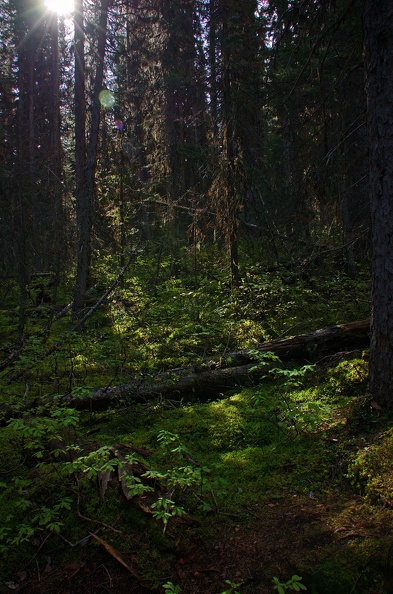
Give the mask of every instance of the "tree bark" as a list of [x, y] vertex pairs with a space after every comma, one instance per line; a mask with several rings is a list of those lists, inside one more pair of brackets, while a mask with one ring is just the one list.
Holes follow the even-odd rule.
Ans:
[[75, 135], [76, 193], [78, 236], [78, 258], [73, 311], [74, 319], [78, 318], [85, 305], [87, 287], [90, 272], [91, 250], [92, 215], [95, 198], [95, 179], [100, 119], [100, 110], [99, 93], [102, 88], [104, 75], [104, 64], [107, 30], [109, 0], [101, 0], [98, 28], [97, 55], [97, 64], [94, 82], [91, 112], [91, 120], [88, 145], [86, 147], [85, 130], [86, 111], [85, 100], [85, 68], [82, 0], [76, 0], [76, 4], [79, 4], [79, 10], [76, 5], [74, 21], [75, 31]]
[[94, 82], [92, 106], [91, 111], [91, 121], [89, 139], [87, 150], [86, 187], [88, 196], [90, 209], [93, 208], [95, 200], [95, 179], [97, 160], [97, 156], [101, 108], [99, 100], [99, 94], [102, 89], [104, 76], [104, 64], [106, 44], [109, 0], [101, 0], [100, 12], [98, 28], [97, 55], [97, 64]]
[[370, 368], [370, 389], [373, 399], [382, 406], [393, 407], [393, 158], [393, 16], [393, 4], [384, 0], [364, 0], [364, 36], [368, 126], [369, 135], [370, 179], [370, 193], [372, 240], [372, 302]]
[[77, 266], [73, 306], [73, 316], [75, 320], [84, 306], [90, 261], [91, 223], [91, 216], [89, 198], [86, 187], [86, 171], [87, 167], [86, 148], [86, 111], [85, 88], [85, 43], [83, 9], [83, 0], [75, 0], [74, 25], [75, 78], [75, 186], [76, 217], [78, 237], [77, 244]]

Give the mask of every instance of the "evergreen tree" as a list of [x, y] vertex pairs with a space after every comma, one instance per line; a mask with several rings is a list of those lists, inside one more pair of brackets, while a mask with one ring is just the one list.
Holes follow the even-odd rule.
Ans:
[[219, 22], [219, 27], [213, 23], [218, 32], [217, 45], [210, 34], [210, 42], [214, 44], [210, 51], [211, 60], [217, 46], [220, 59], [214, 89], [218, 89], [219, 104], [213, 103], [212, 109], [219, 112], [219, 121], [216, 125], [220, 138], [219, 167], [210, 191], [213, 206], [217, 213], [217, 223], [227, 242], [232, 284], [236, 286], [239, 281], [239, 229], [241, 213], [245, 206], [247, 193], [256, 191], [256, 180], [260, 181], [263, 164], [262, 128], [260, 106], [260, 92], [261, 74], [256, 15], [257, 3], [253, 0], [239, 2], [235, 0], [223, 0], [218, 2], [216, 14]]
[[266, 204], [288, 246], [293, 245], [292, 250], [309, 249], [325, 241], [341, 241], [348, 249], [348, 262], [351, 272], [355, 272], [353, 245], [368, 226], [367, 187], [364, 171], [366, 167], [367, 147], [364, 122], [365, 100], [362, 78], [362, 50], [361, 5], [358, 0], [343, 2], [339, 4], [314, 2], [295, 3], [285, 2], [269, 2], [272, 45], [269, 73], [269, 90], [266, 113], [268, 122], [267, 144], [268, 150], [267, 178], [272, 191], [266, 196]]
[[393, 56], [393, 37], [391, 33], [393, 25], [393, 6], [383, 1], [377, 2], [366, 0], [364, 4], [365, 50], [366, 84], [368, 103], [367, 110], [370, 145], [370, 184], [372, 232], [372, 332], [370, 358], [370, 392], [379, 405], [393, 407], [393, 305], [392, 297], [393, 289], [393, 163], [392, 159], [393, 143], [392, 125], [393, 119], [393, 74], [391, 68]]
[[96, 201], [95, 188], [95, 178], [99, 137], [100, 115], [101, 107], [99, 97], [103, 86], [109, 0], [102, 0], [98, 11], [97, 38], [94, 56], [96, 62], [94, 79], [92, 83], [91, 94], [90, 123], [88, 142], [86, 146], [86, 125], [85, 82], [86, 73], [84, 49], [84, 13], [83, 0], [77, 0], [74, 19], [75, 37], [75, 156], [76, 178], [76, 205], [78, 236], [77, 267], [73, 308], [73, 316], [77, 318], [85, 304], [91, 264], [91, 237], [93, 208]]
[[20, 316], [20, 333], [23, 329], [28, 286], [32, 273], [58, 272], [59, 264], [62, 215], [61, 184], [61, 151], [60, 124], [58, 30], [57, 20], [49, 15], [40, 4], [26, 0], [15, 0], [13, 4], [13, 18], [15, 63], [17, 68], [15, 83], [17, 102], [15, 125], [15, 164], [11, 183], [12, 191], [8, 195], [10, 200], [7, 209], [11, 216], [11, 227], [16, 246], [15, 261], [21, 295]]

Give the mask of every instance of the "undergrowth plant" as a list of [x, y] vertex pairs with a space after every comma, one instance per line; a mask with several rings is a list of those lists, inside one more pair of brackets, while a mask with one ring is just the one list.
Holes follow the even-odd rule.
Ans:
[[166, 594], [179, 594], [183, 591], [182, 590], [179, 585], [175, 585], [173, 582], [169, 581], [162, 585], [164, 589]]
[[[278, 267], [275, 272], [267, 272], [260, 263], [247, 262], [240, 289], [232, 291], [220, 259], [210, 258], [208, 250], [198, 256], [203, 264], [196, 278], [184, 251], [184, 270], [180, 278], [171, 276], [170, 256], [160, 260], [160, 275], [156, 274], [156, 254], [146, 246], [127, 273], [123, 286], [115, 290], [84, 326], [84, 334], [69, 331], [73, 324], [68, 313], [57, 320], [56, 309], [28, 308], [23, 347], [14, 349], [12, 361], [19, 382], [11, 388], [4, 382], [3, 393], [23, 393], [27, 390], [29, 398], [45, 398], [54, 392], [67, 393], [84, 384], [99, 387], [124, 380], [129, 374], [150, 373], [221, 355], [229, 350], [252, 348], [256, 344], [283, 335], [294, 328], [299, 332], [337, 321], [343, 322], [366, 316], [368, 290], [365, 272], [360, 272], [355, 282], [342, 271], [336, 271], [334, 275], [319, 271], [316, 283], [310, 276], [311, 288], [303, 281], [292, 284], [285, 283], [286, 269]], [[89, 296], [92, 305], [97, 302], [113, 279], [115, 258], [107, 255], [97, 260], [93, 273], [100, 281]], [[0, 328], [3, 317], [14, 321], [14, 334], [17, 339], [17, 320], [9, 316], [6, 303], [0, 313]], [[338, 311], [334, 305], [342, 301], [349, 304], [337, 320], [330, 317]], [[57, 288], [62, 299], [67, 299], [67, 285]], [[52, 321], [48, 327], [48, 315]]]
[[11, 419], [8, 424], [7, 430], [23, 461], [15, 470], [10, 472], [10, 480], [1, 482], [1, 497], [3, 511], [6, 510], [6, 519], [0, 531], [0, 549], [3, 554], [8, 553], [12, 548], [26, 542], [31, 542], [34, 538], [60, 532], [64, 524], [63, 520], [65, 513], [70, 512], [73, 504], [73, 498], [61, 487], [47, 499], [42, 498], [42, 489], [45, 493], [51, 483], [64, 486], [68, 476], [63, 463], [78, 454], [79, 448], [75, 442], [77, 429], [79, 424], [79, 412], [72, 408], [66, 408], [58, 405], [55, 398], [51, 403], [39, 407], [34, 414], [30, 413], [22, 417]]
[[226, 588], [221, 594], [240, 594], [240, 592], [236, 589], [239, 588], [243, 583], [244, 582], [239, 582], [237, 583], [230, 580], [226, 580], [225, 582], [229, 587], [230, 588]]
[[[261, 379], [268, 379], [275, 382], [276, 385], [280, 387], [280, 398], [284, 406], [283, 410], [277, 415], [277, 423], [279, 428], [292, 430], [297, 434], [308, 429], [312, 430], [320, 420], [320, 412], [321, 408], [319, 404], [315, 402], [309, 402], [303, 407], [300, 402], [292, 402], [291, 395], [294, 391], [302, 389], [304, 386], [305, 377], [316, 370], [314, 365], [304, 365], [299, 368], [285, 368], [277, 355], [271, 352], [262, 352], [255, 350], [249, 350], [248, 352], [257, 363], [250, 371], [257, 369], [266, 372]], [[257, 391], [253, 398], [256, 404], [261, 405], [265, 397], [263, 393]], [[272, 362], [281, 365], [272, 367]]]
[[[104, 500], [112, 475], [117, 474], [122, 491], [127, 500], [149, 496], [151, 516], [161, 522], [165, 533], [170, 519], [187, 513], [185, 506], [189, 497], [193, 497], [199, 504], [204, 504], [204, 493], [207, 483], [208, 469], [200, 467], [192, 458], [176, 434], [163, 430], [158, 433], [158, 440], [162, 454], [161, 469], [147, 468], [142, 457], [135, 452], [121, 453], [118, 446], [102, 446], [82, 455], [81, 448], [76, 442], [76, 432], [80, 419], [80, 412], [56, 405], [55, 401], [39, 409], [39, 414], [12, 419], [8, 424], [8, 430], [18, 438], [22, 455], [29, 456], [28, 466], [34, 470], [33, 476], [21, 467], [22, 474], [17, 474], [7, 482], [0, 482], [1, 496], [6, 514], [6, 521], [0, 529], [0, 552], [6, 554], [14, 547], [26, 542], [30, 542], [40, 534], [49, 537], [51, 533], [60, 533], [64, 525], [63, 515], [76, 509], [79, 514], [79, 505], [83, 503], [82, 485], [85, 480], [98, 486], [100, 501]], [[62, 494], [50, 497], [48, 501], [41, 501], [40, 489], [44, 488], [49, 476], [54, 481], [67, 485], [68, 477], [74, 477], [73, 496]], [[140, 466], [144, 471], [135, 472]]]
[[185, 501], [189, 494], [197, 496], [199, 501], [203, 502], [203, 493], [206, 480], [204, 475], [209, 472], [207, 468], [202, 468], [195, 463], [178, 466], [175, 461], [184, 460], [183, 456], [191, 460], [188, 450], [181, 443], [178, 436], [170, 432], [163, 430], [158, 433], [158, 441], [162, 449], [176, 456], [177, 460], [164, 456], [165, 469], [147, 469], [138, 476], [133, 469], [138, 465], [144, 464], [141, 457], [134, 452], [124, 455], [119, 453], [115, 446], [103, 446], [84, 456], [79, 456], [66, 465], [68, 473], [81, 473], [91, 480], [98, 481], [101, 499], [104, 499], [110, 478], [113, 473], [117, 472], [123, 492], [127, 499], [144, 496], [155, 491], [152, 483], [158, 484], [160, 491], [165, 491], [150, 504], [151, 516], [163, 523], [163, 532], [165, 533], [169, 520], [176, 516], [181, 516], [187, 513], [185, 508], [176, 501]]
[[275, 590], [277, 590], [278, 594], [284, 594], [288, 590], [296, 591], [297, 592], [301, 591], [306, 591], [307, 587], [301, 583], [302, 577], [295, 574], [286, 582], [282, 582], [276, 577], [273, 578], [273, 586]]
[[[166, 470], [161, 471], [155, 470], [149, 470], [142, 475], [147, 478], [156, 480], [165, 485], [166, 489], [166, 493], [165, 497], [159, 497], [157, 501], [151, 506], [153, 510], [153, 516], [162, 521], [164, 525], [164, 533], [170, 517], [185, 515], [186, 512], [182, 506], [176, 505], [173, 499], [175, 497], [182, 502], [190, 494], [197, 498], [203, 508], [206, 504], [204, 497], [204, 492], [209, 485], [206, 475], [211, 471], [208, 468], [199, 466], [197, 462], [192, 459], [189, 451], [181, 442], [179, 436], [167, 430], [159, 431], [157, 439], [162, 450], [173, 456], [172, 461], [172, 467]], [[184, 464], [185, 460], [190, 463]], [[179, 465], [182, 460], [183, 464]]]

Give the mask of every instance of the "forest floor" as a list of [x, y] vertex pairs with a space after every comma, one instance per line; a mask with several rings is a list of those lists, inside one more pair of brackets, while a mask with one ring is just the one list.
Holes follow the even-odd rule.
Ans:
[[[181, 527], [178, 534], [168, 536], [176, 541], [176, 559], [171, 566], [171, 579], [176, 584], [180, 584], [182, 594], [217, 594], [224, 591], [269, 594], [274, 592], [271, 574], [289, 577], [296, 573], [298, 567], [318, 563], [313, 575], [302, 575], [302, 582], [310, 592], [338, 594], [362, 592], [385, 593], [393, 591], [392, 572], [387, 569], [385, 559], [374, 559], [379, 571], [377, 580], [374, 567], [365, 565], [359, 587], [345, 571], [345, 557], [354, 540], [376, 539], [378, 531], [381, 539], [391, 532], [393, 518], [391, 513], [382, 514], [380, 526], [373, 525], [354, 510], [351, 519], [336, 529], [334, 517], [341, 514], [344, 506], [354, 507], [362, 501], [354, 499], [345, 502], [289, 496], [276, 503], [265, 506], [261, 509], [239, 512], [238, 517], [226, 518], [221, 517], [205, 521], [206, 536], [186, 526]], [[23, 589], [23, 581], [18, 589], [25, 591], [57, 594], [110, 592], [114, 594], [160, 592], [164, 590], [145, 587], [113, 558], [101, 549], [81, 551], [70, 563], [56, 565], [56, 550], [52, 554], [53, 568], [30, 580]], [[132, 561], [138, 543], [134, 542], [131, 551], [123, 550], [122, 557]]]
[[[97, 486], [85, 487], [83, 512], [86, 516], [72, 538], [53, 534], [36, 542], [37, 553], [5, 582], [4, 593], [11, 590], [50, 594], [110, 592], [116, 594], [158, 592], [181, 592], [185, 594], [271, 594], [275, 592], [298, 591], [301, 585], [316, 594], [381, 594], [393, 592], [393, 534], [392, 470], [393, 434], [389, 417], [371, 408], [357, 392], [359, 385], [356, 375], [365, 369], [364, 360], [350, 358], [291, 389], [297, 402], [305, 401], [306, 393], [312, 394], [314, 402], [324, 393], [331, 401], [319, 421], [298, 431], [304, 418], [298, 417], [296, 426], [283, 425], [275, 435], [276, 440], [255, 438], [255, 432], [271, 432], [277, 416], [277, 391], [283, 388], [274, 383], [263, 389], [264, 411], [259, 407], [261, 388], [234, 390], [219, 401], [166, 408], [164, 403], [139, 421], [132, 418], [137, 409], [94, 415], [92, 423], [99, 434], [106, 430], [105, 442], [120, 437], [119, 452], [132, 443], [150, 448], [158, 427], [171, 428], [187, 442], [187, 450], [204, 462], [220, 459], [214, 470], [216, 480], [211, 479], [200, 500], [206, 504], [203, 512], [190, 500], [199, 494], [191, 488], [187, 490], [191, 499], [179, 497], [188, 513], [171, 517], [165, 529], [151, 515], [151, 494], [124, 501], [116, 473], [111, 474], [100, 501], [96, 501]], [[175, 467], [174, 459], [164, 455], [165, 464]], [[302, 579], [292, 582], [294, 574]], [[249, 410], [250, 403], [258, 404]]]
[[[361, 344], [331, 357], [310, 348], [302, 361], [284, 362], [253, 350], [259, 343], [332, 325], [364, 319], [369, 311], [367, 279], [352, 280], [339, 273], [295, 284], [284, 282], [279, 274], [263, 275], [257, 269], [236, 297], [207, 277], [196, 291], [172, 278], [153, 296], [148, 279], [136, 277], [94, 316], [83, 333], [68, 333], [71, 322], [63, 318], [49, 329], [44, 320], [54, 314], [48, 307], [31, 308], [26, 340], [20, 351], [13, 351], [16, 319], [10, 304], [1, 311], [0, 324], [10, 343], [2, 349], [6, 364], [1, 372], [0, 489], [0, 592], [56, 594], [136, 593], [197, 594], [272, 594], [306, 590], [315, 594], [387, 594], [393, 591], [393, 418], [367, 397], [368, 354]], [[147, 398], [143, 402], [121, 397], [106, 410], [71, 408], [62, 397], [71, 393], [84, 401], [89, 393], [101, 387], [127, 383], [131, 378], [142, 383], [162, 379], [165, 370], [168, 384], [176, 384], [177, 376], [169, 371], [199, 361], [210, 364], [218, 355], [246, 348], [263, 371], [261, 378], [204, 398]]]
[[[347, 526], [338, 531], [330, 521], [330, 515], [341, 505], [336, 502], [327, 503], [305, 497], [288, 496], [275, 503], [250, 510], [239, 510], [239, 514], [230, 518], [221, 516], [204, 520], [206, 534], [201, 533], [200, 528], [181, 526], [177, 534], [168, 534], [169, 538], [176, 539], [176, 558], [172, 566], [171, 581], [180, 585], [184, 593], [216, 594], [230, 588], [226, 579], [243, 591], [246, 585], [249, 592], [268, 594], [274, 593], [272, 581], [266, 581], [274, 567], [275, 575], [291, 577], [301, 561], [320, 559], [320, 563], [329, 563], [329, 555], [324, 554], [321, 560], [321, 553], [328, 545], [339, 547], [344, 555], [346, 546], [355, 538], [368, 538], [360, 526]], [[71, 592], [88, 593], [109, 591], [115, 593], [160, 591], [145, 588], [124, 568], [114, 559], [102, 550], [98, 549], [94, 553], [82, 550], [72, 563], [58, 566], [29, 581], [28, 589], [32, 592], [67, 594]], [[121, 551], [125, 559], [132, 559], [133, 552]], [[308, 576], [303, 576], [303, 582], [310, 584]], [[56, 564], [56, 551], [52, 559]], [[386, 592], [386, 588], [374, 591]], [[314, 575], [312, 579], [317, 580], [318, 576]], [[320, 592], [324, 590], [309, 589]]]

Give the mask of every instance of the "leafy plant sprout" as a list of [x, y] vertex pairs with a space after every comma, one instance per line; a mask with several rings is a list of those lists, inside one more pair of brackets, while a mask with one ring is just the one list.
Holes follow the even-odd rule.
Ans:
[[301, 591], [306, 591], [307, 587], [301, 583], [302, 577], [295, 574], [286, 582], [282, 582], [276, 577], [273, 578], [273, 586], [275, 590], [277, 590], [278, 594], [285, 594], [286, 591], [290, 590], [298, 592]]
[[229, 588], [227, 588], [220, 594], [239, 594], [241, 593], [237, 590], [243, 583], [242, 581], [237, 583], [234, 582], [230, 580], [226, 580], [225, 583], [229, 585]]
[[162, 585], [165, 591], [165, 594], [180, 594], [182, 591], [182, 589], [177, 585], [170, 581], [169, 581]]

